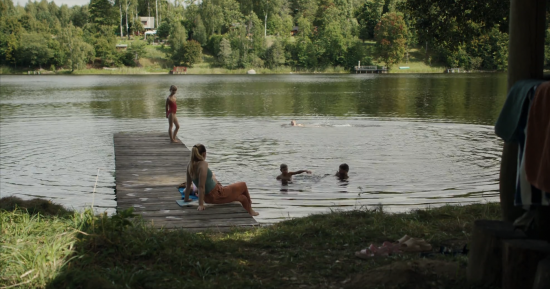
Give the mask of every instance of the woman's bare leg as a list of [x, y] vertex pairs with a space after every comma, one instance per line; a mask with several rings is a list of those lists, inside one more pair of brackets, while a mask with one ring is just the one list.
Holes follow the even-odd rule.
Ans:
[[260, 214], [253, 210], [251, 206], [252, 202], [250, 196], [247, 186], [245, 182], [239, 182], [226, 186], [222, 187], [217, 191], [209, 193], [207, 197], [206, 201], [210, 203], [219, 204], [229, 203], [235, 201], [239, 201], [243, 207], [251, 216], [256, 216]]
[[179, 141], [176, 137], [176, 136], [178, 132], [180, 127], [179, 124], [178, 120], [175, 114], [172, 114], [173, 122], [175, 126], [175, 128], [172, 134], [172, 138], [174, 142], [179, 142]]
[[173, 142], [172, 129], [173, 125], [172, 114], [170, 114], [168, 115], [169, 127], [168, 131], [169, 137], [171, 142]]

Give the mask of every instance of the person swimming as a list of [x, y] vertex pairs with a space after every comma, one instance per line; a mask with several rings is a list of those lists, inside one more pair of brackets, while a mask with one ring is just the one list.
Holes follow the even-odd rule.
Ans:
[[339, 180], [343, 181], [348, 179], [349, 178], [348, 174], [349, 170], [349, 166], [345, 163], [344, 163], [340, 165], [338, 170], [335, 175]]
[[296, 123], [296, 121], [295, 120], [291, 120], [290, 125], [293, 126], [297, 126], [301, 127], [304, 125]]
[[285, 164], [281, 164], [280, 167], [281, 174], [275, 179], [280, 180], [281, 180], [282, 184], [285, 185], [292, 181], [292, 176], [297, 174], [308, 173], [306, 174], [311, 174], [311, 171], [307, 170], [301, 170], [294, 172], [289, 172], [288, 170], [288, 166]]

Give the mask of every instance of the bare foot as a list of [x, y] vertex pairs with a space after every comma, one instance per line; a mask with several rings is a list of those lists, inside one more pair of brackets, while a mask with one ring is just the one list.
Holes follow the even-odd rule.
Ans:
[[171, 140], [171, 143], [180, 143], [180, 141], [178, 140]]
[[250, 215], [253, 216], [258, 216], [259, 214], [259, 213], [253, 210], [252, 209]]

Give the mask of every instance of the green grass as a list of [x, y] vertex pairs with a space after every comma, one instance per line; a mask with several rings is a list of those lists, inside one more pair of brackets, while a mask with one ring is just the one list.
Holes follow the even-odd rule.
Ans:
[[[281, 222], [274, 225], [249, 230], [237, 229], [229, 233], [190, 233], [180, 230], [156, 229], [138, 219], [132, 219], [131, 212], [126, 211], [111, 217], [103, 215], [92, 216], [90, 212], [50, 215], [19, 209], [0, 209], [0, 268], [4, 268], [0, 277], [0, 288], [20, 284], [18, 288], [283, 288], [341, 288], [343, 283], [374, 269], [398, 262], [420, 260], [417, 254], [406, 254], [364, 261], [354, 257], [354, 252], [366, 247], [371, 243], [379, 244], [387, 240], [396, 240], [404, 235], [424, 238], [436, 248], [441, 245], [460, 247], [468, 242], [474, 219], [498, 219], [500, 214], [499, 204], [476, 204], [463, 206], [451, 206], [389, 215], [380, 209], [365, 209], [316, 215]], [[465, 277], [461, 274], [455, 281], [440, 276], [436, 281], [445, 285], [441, 288], [465, 288]], [[467, 257], [441, 257], [435, 259], [465, 267]]]
[[147, 58], [156, 59], [164, 59], [164, 60], [168, 59], [169, 46], [155, 45], [147, 45], [146, 48], [146, 53], [145, 57]]
[[0, 66], [0, 74], [4, 74], [2, 75], [9, 74], [15, 74], [15, 72], [13, 68], [6, 66]]
[[[395, 65], [389, 72], [390, 73], [442, 73], [445, 71], [445, 67], [435, 67], [427, 65], [423, 62], [408, 61], [410, 62], [406, 63], [408, 62], [401, 62]], [[409, 67], [409, 69], [399, 69], [399, 67]]]
[[193, 68], [188, 68], [187, 74], [246, 74], [248, 70], [253, 69], [255, 70], [257, 74], [284, 74], [301, 73], [305, 74], [318, 73], [349, 73], [349, 71], [344, 68], [340, 67], [330, 67], [326, 69], [322, 70], [302, 70], [286, 66], [282, 66], [277, 68], [272, 69], [268, 68], [253, 68], [227, 69], [222, 67], [218, 67], [215, 60], [214, 56], [207, 54], [203, 54], [202, 62], [194, 65]]
[[[446, 69], [443, 65], [439, 64], [434, 64], [430, 65], [426, 64], [425, 59], [425, 55], [422, 49], [413, 48], [409, 50], [409, 58], [408, 62], [404, 60], [391, 67], [389, 73], [443, 73]], [[399, 67], [410, 67], [407, 69], [399, 69]], [[377, 65], [384, 65], [384, 63], [378, 62]], [[375, 45], [374, 41], [373, 43], [369, 43], [369, 45]]]
[[[85, 69], [75, 70], [72, 74], [78, 75], [85, 74], [83, 75], [94, 74], [149, 74], [149, 70], [148, 72], [145, 68], [137, 67], [119, 67], [121, 68], [103, 69]], [[163, 72], [167, 73], [166, 70]]]

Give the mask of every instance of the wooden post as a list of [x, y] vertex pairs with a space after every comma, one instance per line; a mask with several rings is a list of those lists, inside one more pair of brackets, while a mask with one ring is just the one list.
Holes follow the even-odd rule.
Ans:
[[550, 244], [547, 242], [539, 240], [507, 240], [503, 242], [502, 253], [502, 289], [532, 288], [535, 283], [539, 262], [549, 256], [550, 256]]
[[502, 244], [503, 240], [527, 238], [522, 232], [513, 230], [511, 223], [502, 221], [486, 220], [477, 220], [474, 224], [472, 234], [472, 238], [470, 244], [470, 250], [468, 257], [467, 277], [470, 282], [500, 287], [502, 279]]
[[[509, 36], [508, 72], [508, 90], [516, 81], [524, 79], [541, 79], [543, 75], [545, 24], [546, 0], [510, 0], [510, 7]], [[513, 221], [522, 214], [522, 210], [515, 208], [513, 202], [515, 190], [515, 185], [517, 161], [517, 145], [513, 144], [505, 144], [503, 150], [500, 174], [500, 197], [504, 221]]]
[[537, 270], [535, 277], [535, 280], [533, 285], [533, 289], [541, 289], [550, 288], [550, 258], [546, 258], [538, 263]]

